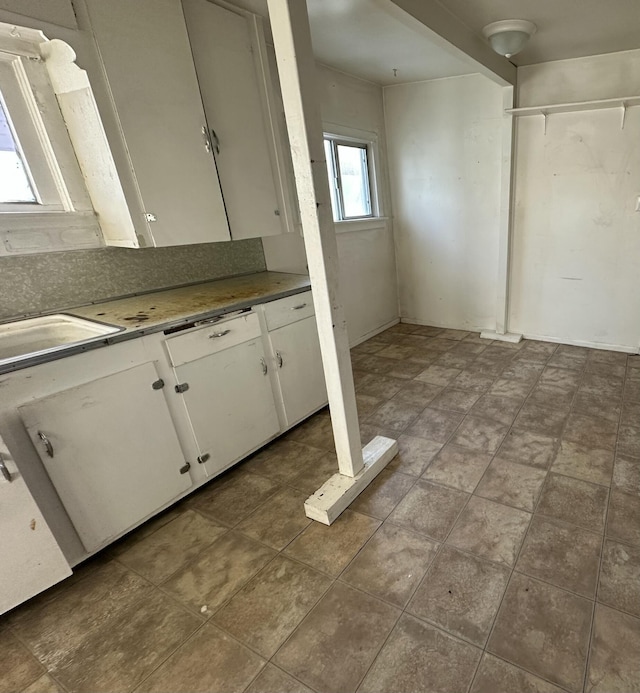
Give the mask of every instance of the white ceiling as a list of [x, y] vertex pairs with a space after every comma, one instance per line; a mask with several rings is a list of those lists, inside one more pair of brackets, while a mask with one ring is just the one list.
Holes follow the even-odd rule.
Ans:
[[[315, 55], [319, 61], [332, 67], [383, 85], [466, 74], [477, 72], [477, 64], [459, 50], [437, 37], [423, 25], [398, 8], [391, 0], [307, 0]], [[480, 37], [483, 25], [502, 19], [518, 18], [532, 20], [539, 30], [522, 52], [511, 59], [514, 64], [521, 65], [640, 48], [640, 0], [439, 0], [440, 5]]]
[[320, 62], [340, 70], [383, 85], [467, 74], [477, 71], [476, 63], [453, 47], [434, 40], [430, 31], [419, 22], [398, 8], [389, 0], [307, 0], [314, 52]]

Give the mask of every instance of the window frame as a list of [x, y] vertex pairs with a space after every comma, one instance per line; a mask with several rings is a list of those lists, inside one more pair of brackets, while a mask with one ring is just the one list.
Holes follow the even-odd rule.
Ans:
[[[329, 142], [333, 154], [331, 160], [327, 162], [327, 176], [331, 170], [332, 179], [337, 182], [330, 187], [333, 218], [337, 230], [344, 230], [365, 227], [379, 226], [381, 221], [387, 220], [383, 213], [380, 191], [380, 177], [378, 169], [378, 138], [376, 133], [359, 130], [325, 122], [323, 128], [323, 138], [325, 142]], [[339, 173], [336, 169], [336, 163], [340, 163], [337, 148], [340, 144], [350, 146], [360, 147], [366, 151], [366, 164], [369, 185], [368, 189], [371, 213], [363, 216], [345, 217], [341, 188], [339, 184]], [[336, 212], [340, 214], [338, 218]]]

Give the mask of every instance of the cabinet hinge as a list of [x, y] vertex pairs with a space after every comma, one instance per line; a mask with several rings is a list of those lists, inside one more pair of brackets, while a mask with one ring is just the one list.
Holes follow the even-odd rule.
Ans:
[[157, 220], [157, 218], [155, 214], [151, 213], [145, 213], [144, 216], [146, 221], [150, 223], [158, 221]]
[[205, 453], [197, 458], [198, 463], [202, 464], [207, 462], [210, 458], [210, 454], [209, 453]]
[[189, 462], [186, 462], [180, 469], [180, 474], [184, 474], [188, 472], [191, 466]]
[[155, 390], [159, 390], [163, 388], [164, 388], [165, 384], [163, 379], [159, 379], [152, 383], [152, 389]]
[[183, 393], [189, 390], [189, 384], [187, 383], [183, 383], [176, 385], [175, 388], [176, 393]]

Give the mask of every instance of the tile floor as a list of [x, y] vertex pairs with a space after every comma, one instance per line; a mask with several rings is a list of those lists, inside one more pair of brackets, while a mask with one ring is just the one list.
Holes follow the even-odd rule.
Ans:
[[306, 520], [301, 503], [337, 469], [326, 410], [81, 567], [73, 577], [0, 620], [0, 691], [152, 691], [372, 693], [427, 691], [462, 693], [640, 692], [640, 357], [533, 341], [520, 344], [488, 343], [469, 333], [400, 324], [352, 350], [364, 442], [378, 432], [399, 439], [400, 455], [330, 528]]

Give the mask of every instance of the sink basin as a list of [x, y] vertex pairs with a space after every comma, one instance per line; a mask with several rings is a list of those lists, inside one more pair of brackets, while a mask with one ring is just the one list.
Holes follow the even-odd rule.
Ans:
[[21, 320], [0, 325], [0, 365], [33, 356], [56, 351], [72, 345], [84, 344], [120, 331], [124, 328], [63, 314], [54, 314], [45, 316]]

